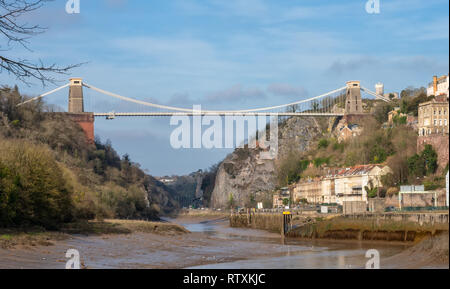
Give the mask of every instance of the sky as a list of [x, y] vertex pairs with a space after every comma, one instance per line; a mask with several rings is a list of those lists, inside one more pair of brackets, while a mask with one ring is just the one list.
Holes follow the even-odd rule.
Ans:
[[[47, 3], [40, 9], [21, 18], [22, 23], [38, 24], [47, 28], [46, 33], [35, 36], [29, 40], [29, 51], [17, 45], [9, 45], [1, 38], [1, 54], [8, 57], [61, 65], [84, 63], [81, 67], [72, 70], [70, 75], [56, 77], [62, 82], [44, 87], [37, 81], [28, 86], [2, 71], [0, 77], [0, 85], [18, 85], [22, 93], [35, 96], [66, 83], [69, 77], [83, 77], [84, 81], [97, 87], [136, 99], [191, 108], [193, 104], [201, 104], [204, 109], [240, 109], [283, 104], [315, 96], [343, 86], [347, 80], [360, 80], [363, 86], [374, 89], [375, 83], [384, 82], [387, 92], [398, 92], [409, 86], [426, 86], [434, 75], [449, 74], [449, 0], [380, 0], [380, 14], [368, 14], [365, 8], [367, 0], [334, 1], [330, 0], [149, 0], [80, 0], [80, 14], [67, 14], [65, 8], [67, 0], [57, 0]], [[108, 120], [97, 118], [95, 124], [95, 132], [103, 141], [110, 140], [120, 155], [127, 154], [151, 174], [157, 176], [184, 174], [207, 168], [220, 161], [233, 150], [227, 149], [173, 149], [170, 144], [170, 135], [174, 129], [169, 118], [137, 118]], [[85, 89], [87, 108], [104, 111], [114, 110], [114, 102], [108, 103], [97, 94]], [[67, 89], [45, 98], [46, 102], [67, 108]]]

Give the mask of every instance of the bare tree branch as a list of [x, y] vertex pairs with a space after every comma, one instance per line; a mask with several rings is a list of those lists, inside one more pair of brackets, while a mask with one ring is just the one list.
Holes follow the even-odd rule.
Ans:
[[[38, 10], [47, 2], [53, 0], [0, 0], [0, 36], [6, 41], [6, 45], [0, 45], [5, 47], [2, 51], [11, 50], [13, 44], [19, 44], [26, 49], [30, 50], [28, 46], [28, 39], [34, 36], [45, 32], [46, 28], [36, 25], [30, 25], [27, 23], [21, 23], [20, 18], [26, 14]], [[61, 67], [54, 64], [45, 66], [40, 60], [37, 64], [24, 59], [12, 59], [8, 57], [0, 55], [0, 73], [6, 72], [17, 77], [18, 80], [30, 86], [30, 79], [35, 79], [40, 81], [44, 87], [48, 83], [55, 83], [57, 80], [50, 75], [56, 74], [66, 74], [72, 69], [80, 66], [81, 64], [70, 65]]]

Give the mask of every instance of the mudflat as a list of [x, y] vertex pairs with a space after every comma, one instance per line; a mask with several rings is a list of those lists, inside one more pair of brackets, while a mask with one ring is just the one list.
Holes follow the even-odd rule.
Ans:
[[[50, 239], [44, 243], [24, 244], [0, 249], [0, 268], [49, 269], [64, 269], [67, 261], [65, 257], [67, 250], [74, 249], [79, 250], [83, 267], [89, 269], [101, 269], [106, 268], [119, 269], [166, 269], [189, 268], [342, 268], [363, 268], [366, 261], [365, 252], [373, 247], [381, 252], [383, 268], [448, 268], [448, 237], [433, 241], [432, 250], [429, 243], [422, 244], [423, 248], [402, 244], [355, 242], [290, 240], [283, 242], [278, 234], [259, 230], [230, 228], [228, 219], [218, 216], [212, 217], [194, 217], [169, 219], [162, 223], [153, 223], [149, 225], [142, 223], [126, 223], [125, 227], [133, 229], [131, 233], [107, 233], [98, 235], [66, 234], [64, 238]], [[447, 258], [437, 258], [445, 246], [447, 241]], [[428, 261], [424, 263], [425, 255]]]

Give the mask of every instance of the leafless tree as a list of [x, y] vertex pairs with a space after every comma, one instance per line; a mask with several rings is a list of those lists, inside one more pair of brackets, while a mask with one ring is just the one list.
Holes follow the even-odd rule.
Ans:
[[10, 51], [14, 44], [18, 44], [28, 50], [30, 50], [28, 46], [30, 37], [46, 32], [46, 28], [36, 25], [30, 25], [21, 21], [21, 17], [26, 14], [40, 9], [44, 3], [53, 0], [0, 0], [0, 37], [3, 38], [0, 43], [0, 73], [6, 72], [15, 76], [22, 82], [29, 85], [29, 79], [38, 79], [44, 86], [47, 83], [53, 83], [57, 80], [51, 76], [55, 74], [66, 74], [72, 69], [81, 65], [81, 64], [70, 65], [61, 67], [55, 64], [45, 65], [40, 59], [36, 64], [25, 59], [15, 59], [2, 55], [6, 51]]
[[299, 111], [299, 105], [295, 104], [290, 106], [289, 105], [286, 109], [286, 112], [291, 113], [295, 113]]

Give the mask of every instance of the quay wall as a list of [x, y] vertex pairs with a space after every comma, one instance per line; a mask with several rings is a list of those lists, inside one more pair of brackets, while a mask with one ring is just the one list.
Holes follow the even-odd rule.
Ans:
[[[289, 238], [322, 239], [336, 239], [355, 240], [415, 242], [423, 238], [449, 231], [449, 216], [448, 212], [432, 212], [428, 213], [366, 213], [362, 214], [329, 216], [325, 215], [313, 217], [297, 215], [293, 215], [293, 220], [292, 229], [285, 236]], [[232, 214], [230, 217], [230, 226], [235, 227], [259, 229], [280, 233], [283, 222], [283, 215], [280, 213], [252, 213]]]

